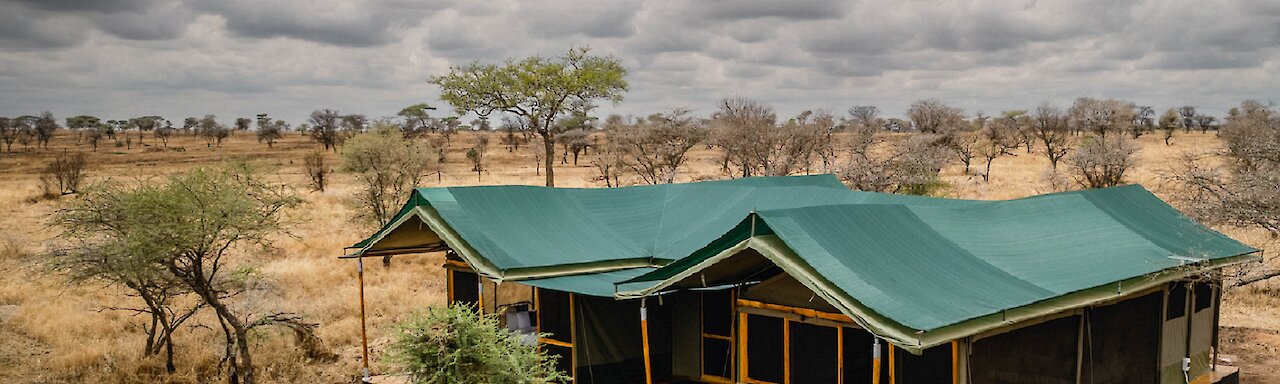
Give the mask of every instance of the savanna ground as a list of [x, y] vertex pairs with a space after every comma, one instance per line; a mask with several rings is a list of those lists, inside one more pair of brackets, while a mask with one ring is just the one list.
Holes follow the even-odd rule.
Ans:
[[[74, 195], [51, 199], [41, 198], [39, 174], [45, 163], [61, 151], [89, 151], [88, 145], [76, 146], [74, 136], [63, 131], [47, 149], [0, 152], [0, 381], [11, 383], [68, 382], [215, 382], [223, 342], [211, 315], [205, 314], [177, 334], [177, 373], [166, 376], [161, 358], [142, 359], [144, 317], [106, 307], [137, 305], [118, 289], [95, 286], [68, 286], [63, 277], [49, 274], [39, 263], [57, 231], [47, 225], [46, 218]], [[320, 324], [317, 333], [339, 357], [336, 362], [305, 362], [287, 330], [256, 332], [253, 347], [261, 381], [275, 383], [291, 382], [334, 383], [357, 381], [360, 363], [360, 335], [355, 262], [337, 259], [344, 247], [366, 236], [370, 230], [350, 223], [351, 212], [345, 201], [354, 190], [351, 177], [338, 171], [326, 192], [308, 192], [302, 168], [303, 155], [319, 150], [319, 146], [294, 132], [270, 149], [241, 131], [217, 148], [209, 148], [197, 137], [176, 135], [165, 149], [148, 136], [148, 147], [127, 149], [106, 144], [90, 155], [89, 182], [111, 179], [143, 183], [195, 167], [213, 165], [228, 159], [245, 158], [268, 166], [283, 180], [295, 186], [309, 203], [297, 212], [304, 221], [275, 243], [275, 251], [246, 258], [261, 270], [270, 288], [241, 299], [250, 305], [303, 314], [308, 321]], [[1227, 291], [1222, 316], [1222, 353], [1243, 369], [1245, 383], [1280, 383], [1280, 282], [1264, 282]], [[387, 373], [391, 368], [377, 359], [391, 340], [394, 324], [416, 308], [443, 303], [445, 290], [440, 255], [409, 255], [396, 258], [390, 269], [375, 261], [366, 266], [366, 292], [373, 371]], [[989, 182], [966, 174], [956, 164], [943, 171], [945, 197], [1005, 200], [1049, 191], [1043, 176], [1050, 163], [1040, 154], [1016, 150], [1017, 156], [996, 159]], [[478, 178], [463, 154], [476, 141], [474, 133], [454, 135], [444, 175], [427, 177], [427, 185], [542, 184], [530, 147], [509, 153], [494, 136], [486, 154], [487, 171]], [[1127, 178], [1163, 196], [1162, 173], [1180, 153], [1219, 148], [1215, 134], [1179, 133], [1168, 147], [1155, 134], [1141, 137], [1136, 167]], [[561, 164], [556, 170], [558, 187], [598, 187], [589, 154], [576, 164]], [[722, 178], [714, 151], [698, 146], [679, 180]], [[1274, 241], [1260, 231], [1220, 228], [1232, 237], [1277, 254]], [[340, 170], [340, 158], [330, 151], [327, 163]], [[1267, 263], [1280, 267], [1280, 263], [1269, 257]]]

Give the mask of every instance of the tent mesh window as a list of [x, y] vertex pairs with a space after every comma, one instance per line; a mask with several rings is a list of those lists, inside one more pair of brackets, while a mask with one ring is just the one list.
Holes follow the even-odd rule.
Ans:
[[572, 323], [569, 293], [546, 289], [537, 289], [539, 326], [540, 332], [550, 334], [544, 338], [567, 343], [572, 343], [571, 328]]
[[978, 340], [973, 343], [970, 359], [970, 373], [973, 383], [1020, 383], [1071, 384], [1076, 383], [1079, 321], [1079, 316], [1071, 316], [1033, 325]]
[[1194, 290], [1194, 302], [1195, 304], [1194, 311], [1197, 312], [1210, 308], [1213, 303], [1214, 294], [1212, 285], [1207, 283], [1200, 283], [1195, 285]]
[[[864, 330], [852, 328], [843, 328], [843, 360], [842, 364], [844, 384], [872, 384], [874, 336]], [[886, 343], [881, 343], [881, 356], [887, 356], [885, 349]], [[887, 364], [884, 364], [883, 370], [887, 369]]]
[[1165, 319], [1170, 320], [1185, 316], [1186, 312], [1187, 289], [1185, 283], [1178, 282], [1171, 285], [1168, 294]]
[[947, 383], [952, 382], [953, 371], [952, 350], [952, 344], [945, 344], [924, 350], [922, 355], [918, 356], [902, 350], [896, 351], [895, 356], [897, 360], [895, 364], [895, 382], [905, 384], [918, 384]]
[[789, 330], [789, 356], [790, 364], [789, 368], [790, 384], [822, 384], [838, 382], [840, 371], [839, 328], [796, 322], [788, 322]]
[[1083, 342], [1081, 372], [1082, 381], [1095, 384], [1124, 383], [1154, 383], [1158, 380], [1159, 352], [1158, 348], [1161, 331], [1161, 291], [1111, 305], [1089, 309]]
[[576, 334], [574, 346], [576, 373], [576, 383], [645, 383], [645, 374], [639, 300], [618, 301], [612, 298], [581, 295], [573, 296], [574, 324]]
[[474, 306], [478, 303], [479, 297], [479, 277], [476, 273], [456, 270], [450, 270], [447, 272], [451, 274], [450, 281], [452, 285], [450, 288], [452, 292], [450, 304], [459, 303], [469, 304]]
[[732, 354], [733, 344], [732, 340], [733, 318], [733, 296], [731, 291], [722, 290], [702, 292], [702, 338], [703, 360], [703, 374], [721, 378], [728, 378], [732, 376]]
[[754, 380], [778, 383], [784, 382], [785, 364], [786, 366], [784, 351], [786, 345], [784, 331], [785, 321], [780, 318], [757, 315], [748, 315], [746, 323], [747, 327], [746, 347], [747, 373], [746, 377]]

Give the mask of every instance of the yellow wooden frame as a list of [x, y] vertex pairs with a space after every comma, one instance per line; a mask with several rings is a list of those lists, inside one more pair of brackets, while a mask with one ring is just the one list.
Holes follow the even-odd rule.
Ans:
[[[837, 334], [837, 378], [840, 383], [844, 382], [845, 353], [844, 348], [844, 333], [848, 329], [856, 329], [846, 326], [841, 326], [826, 324], [817, 324], [792, 320], [788, 318], [755, 313], [738, 312], [739, 325], [738, 330], [738, 352], [740, 357], [738, 367], [741, 382], [752, 384], [790, 384], [791, 365], [790, 346], [791, 348], [790, 331], [791, 323], [799, 323], [836, 329]], [[748, 317], [753, 314], [781, 319], [783, 323], [783, 356], [784, 360], [783, 383], [776, 383], [752, 378], [748, 376], [749, 361], [747, 351], [749, 340], [747, 332], [749, 326]], [[742, 302], [747, 300], [738, 300]]]
[[755, 308], [776, 311], [798, 315], [804, 317], [820, 319], [844, 323], [848, 326], [858, 328], [853, 320], [846, 315], [842, 314], [825, 312], [811, 309], [801, 308], [743, 299], [739, 299], [735, 301], [739, 307]]
[[[728, 336], [705, 333], [704, 309], [705, 303], [705, 293], [699, 293], [699, 332], [700, 336], [699, 341], [699, 380], [704, 382], [713, 383], [734, 383], [733, 376], [740, 376], [733, 363], [739, 356], [734, 346], [736, 344], [733, 320], [738, 313], [736, 304], [737, 296], [736, 292], [730, 291], [730, 311], [731, 315], [730, 320], [731, 324]], [[731, 371], [729, 377], [725, 377], [710, 375], [706, 374], [705, 365], [706, 361], [704, 340], [708, 338], [729, 341], [730, 347], [729, 366]]]
[[543, 344], [556, 346], [570, 349], [570, 356], [571, 376], [572, 382], [576, 382], [576, 350], [575, 346], [576, 342], [576, 332], [574, 310], [574, 303], [573, 294], [567, 292], [569, 304], [570, 324], [570, 342], [565, 342], [553, 339], [542, 337], [543, 312], [540, 306], [540, 292], [543, 288], [533, 287], [533, 300], [535, 311], [537, 318], [536, 332], [539, 335], [537, 339], [538, 344]]

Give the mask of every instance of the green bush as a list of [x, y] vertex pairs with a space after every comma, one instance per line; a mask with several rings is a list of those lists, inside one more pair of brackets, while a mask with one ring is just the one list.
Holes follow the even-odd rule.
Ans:
[[415, 313], [398, 325], [400, 332], [392, 346], [389, 358], [409, 375], [413, 383], [538, 383], [567, 382], [569, 377], [555, 369], [556, 357], [545, 354], [535, 346], [522, 344], [522, 335], [498, 326], [497, 315], [479, 315], [470, 305], [455, 305], [451, 307], [431, 307], [427, 311]]

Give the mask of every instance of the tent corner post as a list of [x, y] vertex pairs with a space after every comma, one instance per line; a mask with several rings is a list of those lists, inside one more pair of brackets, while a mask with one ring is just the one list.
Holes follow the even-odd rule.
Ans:
[[365, 298], [364, 291], [363, 264], [363, 256], [357, 258], [357, 262], [359, 291], [359, 297], [361, 328], [362, 360], [362, 382], [369, 382], [370, 378], [367, 335], [366, 320]]
[[645, 372], [645, 383], [649, 384], [653, 383], [650, 355], [650, 345], [647, 321], [647, 313], [646, 298], [642, 297], [640, 305], [640, 321], [642, 336], [643, 353]]

